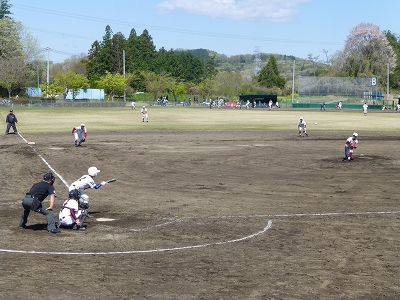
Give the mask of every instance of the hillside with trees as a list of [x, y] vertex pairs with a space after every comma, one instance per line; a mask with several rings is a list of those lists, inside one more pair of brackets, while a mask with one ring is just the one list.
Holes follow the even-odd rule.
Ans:
[[255, 53], [228, 56], [206, 49], [166, 49], [162, 47], [158, 50], [149, 31], [145, 29], [139, 35], [135, 29], [131, 29], [129, 36], [125, 37], [121, 32], [114, 33], [109, 25], [105, 26], [104, 35], [98, 40], [93, 41], [87, 55], [82, 57], [74, 56], [61, 63], [50, 63], [50, 71], [46, 74], [46, 63], [42, 55], [46, 50], [38, 47], [39, 43], [25, 30], [23, 24], [12, 20], [11, 6], [7, 0], [2, 0], [0, 10], [0, 95], [9, 98], [19, 95], [24, 96], [26, 88], [40, 86], [45, 96], [51, 98], [57, 95], [65, 95], [69, 90], [74, 96], [79, 89], [88, 87], [104, 89], [110, 102], [124, 94], [128, 99], [137, 92], [147, 92], [155, 99], [163, 95], [170, 94], [174, 99], [190, 96], [199, 98], [222, 97], [233, 100], [238, 94], [273, 93], [288, 97], [292, 94], [293, 65], [295, 61], [295, 81], [298, 75], [321, 77], [379, 77], [379, 90], [386, 90], [387, 69], [390, 73], [389, 86], [392, 94], [400, 94], [400, 36], [390, 31], [381, 31], [376, 25], [363, 23], [351, 29], [343, 49], [335, 53], [330, 53], [325, 50], [319, 51], [323, 56], [310, 53], [305, 59], [283, 54], [259, 53], [261, 68], [260, 72], [255, 72]]

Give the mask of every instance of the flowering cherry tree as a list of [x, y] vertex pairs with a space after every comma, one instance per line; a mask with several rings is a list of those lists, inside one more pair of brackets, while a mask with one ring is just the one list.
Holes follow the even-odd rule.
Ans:
[[397, 57], [384, 33], [380, 31], [379, 27], [370, 23], [362, 23], [351, 29], [347, 37], [345, 45], [342, 51], [337, 52], [332, 59], [332, 63], [336, 68], [337, 72], [341, 75], [348, 76], [356, 76], [360, 77], [365, 76], [378, 76], [382, 80], [386, 80], [387, 66], [389, 65], [390, 74], [392, 73], [396, 66]]

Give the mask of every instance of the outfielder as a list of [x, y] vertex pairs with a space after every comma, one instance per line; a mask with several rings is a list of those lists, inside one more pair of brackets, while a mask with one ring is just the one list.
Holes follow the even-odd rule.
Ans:
[[352, 136], [347, 139], [345, 143], [345, 158], [342, 160], [350, 161], [355, 159], [352, 157], [354, 149], [356, 149], [358, 145], [358, 138], [357, 140], [358, 135], [355, 131]]
[[308, 138], [308, 135], [306, 131], [306, 123], [302, 117], [301, 117], [298, 123], [299, 138], [300, 137], [302, 137], [302, 133], [304, 133]]
[[97, 176], [97, 174], [101, 171], [96, 168], [96, 167], [93, 166], [88, 169], [88, 174], [83, 176], [71, 184], [69, 188], [69, 192], [70, 192], [76, 189], [80, 191], [81, 195], [80, 196], [80, 201], [83, 205], [87, 206], [85, 210], [85, 212], [86, 216], [91, 217], [92, 217], [88, 212], [87, 210], [89, 206], [89, 196], [88, 196], [82, 191], [85, 189], [91, 188], [98, 189], [102, 186], [106, 185], [108, 183], [105, 181], [100, 182], [102, 183], [96, 184], [93, 179], [93, 178]]
[[145, 120], [145, 118], [147, 123], [148, 121], [148, 111], [146, 107], [144, 105], [141, 110], [142, 116], [142, 122], [146, 121]]
[[74, 142], [76, 147], [81, 146], [81, 144], [83, 141], [84, 143], [87, 136], [87, 130], [85, 126], [86, 125], [82, 123], [81, 125], [72, 129], [72, 133], [74, 136]]
[[59, 214], [59, 227], [70, 228], [74, 230], [86, 230], [83, 226], [84, 221], [87, 215], [86, 215], [85, 211], [88, 207], [82, 202], [80, 202], [81, 196], [81, 190], [75, 189], [69, 192], [69, 199], [66, 200], [61, 207]]
[[365, 102], [363, 106], [363, 112], [366, 117], [368, 110], [368, 104]]

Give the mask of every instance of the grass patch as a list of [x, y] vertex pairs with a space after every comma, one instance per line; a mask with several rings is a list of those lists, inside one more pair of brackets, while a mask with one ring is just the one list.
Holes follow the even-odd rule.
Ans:
[[[308, 129], [315, 131], [378, 131], [391, 132], [400, 131], [400, 114], [390, 111], [370, 111], [366, 117], [360, 110], [337, 111], [335, 110], [323, 112], [319, 110], [274, 109], [270, 111], [266, 109], [243, 109], [196, 107], [169, 106], [165, 107], [149, 107], [149, 123], [142, 123], [141, 118], [140, 107], [135, 110], [128, 107], [47, 107], [43, 108], [15, 107], [14, 110], [19, 122], [17, 126], [20, 133], [64, 132], [70, 131], [81, 123], [85, 123], [89, 131], [118, 131], [141, 130], [292, 130], [296, 131], [299, 118], [303, 117], [307, 123]], [[0, 107], [0, 113], [4, 120], [9, 111], [8, 107]]]

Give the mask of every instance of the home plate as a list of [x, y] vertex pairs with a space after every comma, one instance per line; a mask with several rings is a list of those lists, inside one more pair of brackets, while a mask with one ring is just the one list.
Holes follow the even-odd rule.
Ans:
[[116, 219], [104, 218], [97, 218], [96, 220], [100, 222], [104, 222], [113, 221]]

